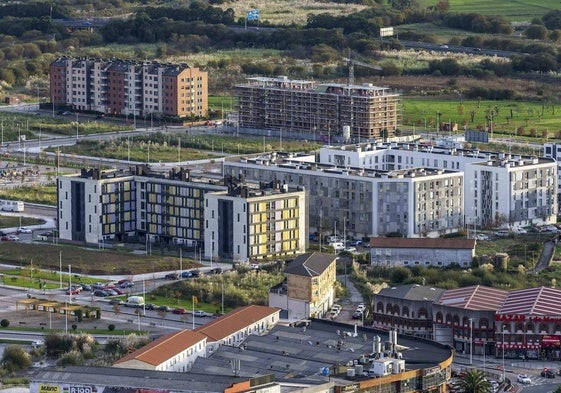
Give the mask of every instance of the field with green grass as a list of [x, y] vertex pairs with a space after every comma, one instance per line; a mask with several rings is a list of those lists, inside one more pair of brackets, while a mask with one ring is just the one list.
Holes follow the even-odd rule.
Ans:
[[495, 136], [502, 134], [506, 136], [519, 136], [536, 138], [543, 140], [550, 138], [557, 138], [561, 127], [561, 119], [559, 115], [561, 108], [552, 103], [544, 103], [525, 101], [516, 101], [460, 100], [459, 96], [453, 100], [414, 98], [403, 98], [403, 126], [408, 127], [416, 126], [421, 129], [436, 130], [437, 122], [441, 124], [450, 122], [458, 124], [459, 132], [463, 131], [464, 125], [469, 129], [484, 129], [490, 123], [492, 115], [493, 129]]
[[[477, 13], [487, 15], [501, 15], [512, 21], [528, 21], [535, 17], [540, 17], [549, 11], [559, 9], [560, 5], [559, 0], [448, 0], [449, 5], [449, 12], [454, 13]], [[418, 0], [422, 7], [434, 6], [438, 1], [435, 0]]]
[[[171, 162], [210, 159], [228, 154], [248, 154], [266, 151], [280, 150], [280, 139], [267, 137], [259, 138], [235, 137], [231, 135], [192, 135], [188, 133], [174, 135], [158, 133], [149, 136], [141, 137], [114, 139], [110, 141], [84, 141], [72, 146], [66, 146], [60, 149], [61, 153], [111, 158], [144, 162]], [[283, 140], [282, 145], [284, 151], [311, 151], [319, 148], [320, 144], [300, 141]], [[178, 152], [178, 143], [182, 144]], [[54, 152], [55, 148], [49, 150]]]

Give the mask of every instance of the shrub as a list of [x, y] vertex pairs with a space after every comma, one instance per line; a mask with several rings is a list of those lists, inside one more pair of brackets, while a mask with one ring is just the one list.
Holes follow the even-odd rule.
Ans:
[[76, 331], [77, 329], [77, 325], [76, 324], [72, 324], [72, 330]]
[[8, 327], [10, 323], [8, 319], [2, 319], [0, 322], [0, 326], [4, 328]]
[[17, 345], [11, 345], [6, 347], [3, 353], [2, 360], [3, 367], [9, 372], [13, 372], [30, 367], [32, 363], [30, 356], [23, 348]]
[[115, 329], [115, 325], [113, 324], [109, 324], [108, 326], [108, 330], [110, 331], [114, 331]]

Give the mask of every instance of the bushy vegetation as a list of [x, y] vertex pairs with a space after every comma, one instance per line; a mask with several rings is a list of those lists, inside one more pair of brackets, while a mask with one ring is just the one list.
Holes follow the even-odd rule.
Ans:
[[17, 345], [9, 345], [4, 349], [1, 361], [3, 368], [10, 373], [25, 369], [31, 366], [31, 357], [21, 346]]
[[200, 302], [215, 305], [217, 312], [220, 308], [223, 293], [224, 295], [224, 307], [228, 309], [244, 305], [255, 304], [266, 304], [268, 297], [268, 292], [271, 287], [282, 282], [284, 278], [284, 274], [277, 270], [268, 273], [260, 270], [250, 269], [244, 269], [237, 271], [231, 271], [225, 272], [219, 275], [213, 275], [203, 276], [194, 280], [184, 280], [171, 285], [157, 288], [152, 292], [154, 295], [161, 296], [171, 299], [192, 299], [194, 295]]

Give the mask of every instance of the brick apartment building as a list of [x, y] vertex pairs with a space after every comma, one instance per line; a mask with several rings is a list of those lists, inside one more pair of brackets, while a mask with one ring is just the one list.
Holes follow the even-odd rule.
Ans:
[[137, 117], [155, 116], [186, 117], [206, 117], [208, 110], [208, 75], [198, 68], [183, 64], [165, 64], [154, 62], [141, 62], [129, 60], [60, 57], [50, 64], [50, 99], [55, 106], [71, 106], [74, 110], [93, 111], [107, 114]]

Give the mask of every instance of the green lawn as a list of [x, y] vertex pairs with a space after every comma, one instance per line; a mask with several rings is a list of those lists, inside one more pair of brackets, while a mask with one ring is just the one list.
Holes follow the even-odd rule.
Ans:
[[484, 129], [487, 123], [486, 118], [490, 118], [490, 111], [493, 111], [494, 134], [543, 138], [546, 136], [553, 139], [561, 128], [561, 119], [559, 115], [561, 108], [549, 103], [542, 104], [538, 102], [518, 101], [461, 100], [459, 96], [454, 100], [431, 99], [417, 98], [403, 98], [403, 125], [407, 127], [417, 126], [421, 129], [436, 130], [437, 116], [439, 123], [453, 122], [458, 124], [459, 132], [463, 131], [464, 124], [469, 129]]
[[[500, 15], [505, 17], [510, 20], [518, 21], [525, 20], [530, 20], [535, 17], [540, 17], [551, 10], [559, 9], [560, 5], [559, 0], [525, 0], [521, 1], [511, 0], [448, 0], [449, 4], [449, 12], [454, 13], [476, 13], [488, 15]], [[435, 0], [420, 0], [419, 2], [422, 7], [433, 6], [438, 2]]]

